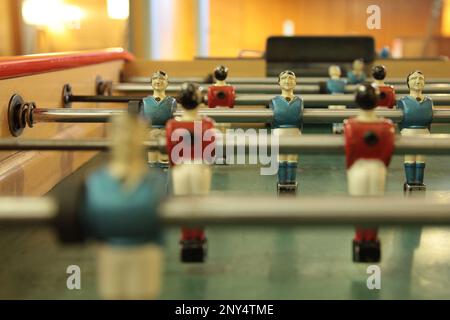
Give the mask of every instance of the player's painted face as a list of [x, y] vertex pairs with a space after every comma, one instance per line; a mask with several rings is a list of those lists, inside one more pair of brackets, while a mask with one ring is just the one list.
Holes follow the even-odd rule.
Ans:
[[152, 78], [151, 82], [153, 89], [158, 90], [164, 90], [167, 88], [168, 84], [168, 80], [166, 77], [160, 76], [156, 76]]
[[353, 65], [353, 69], [356, 71], [362, 71], [364, 67], [364, 65], [362, 61], [358, 60], [354, 61]]
[[329, 76], [332, 77], [340, 77], [341, 75], [341, 70], [339, 66], [336, 66], [334, 65], [329, 67]]
[[425, 80], [423, 74], [422, 74], [418, 72], [415, 72], [409, 77], [408, 84], [410, 88], [411, 89], [419, 91], [423, 89], [425, 85]]
[[284, 90], [292, 90], [295, 88], [296, 84], [296, 78], [294, 74], [290, 73], [283, 73], [280, 77], [279, 83], [280, 87]]

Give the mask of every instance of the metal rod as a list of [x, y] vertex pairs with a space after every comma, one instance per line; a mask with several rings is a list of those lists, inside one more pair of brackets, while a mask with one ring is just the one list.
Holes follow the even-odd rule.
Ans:
[[[303, 99], [305, 107], [325, 107], [329, 105], [345, 105], [348, 107], [352, 107], [356, 106], [354, 96], [353, 94], [335, 94], [331, 95], [323, 94], [302, 94], [301, 96]], [[260, 105], [267, 106], [273, 97], [273, 95], [267, 94], [258, 94], [254, 95], [236, 95], [235, 105], [240, 106], [256, 106]], [[435, 106], [450, 106], [450, 94], [428, 94], [427, 96], [431, 98]], [[406, 94], [400, 94], [396, 96], [398, 100]]]
[[[160, 205], [159, 212], [161, 221], [164, 225], [177, 226], [219, 226], [223, 227], [244, 226], [283, 226], [287, 227], [309, 225], [450, 225], [450, 200], [432, 197], [420, 199], [391, 197], [352, 197], [348, 196], [334, 197], [327, 197], [327, 201], [323, 201], [323, 197], [275, 198], [264, 196], [243, 197], [239, 196], [210, 196], [206, 197], [171, 197]], [[52, 224], [57, 214], [58, 207], [55, 201], [49, 198], [0, 198], [0, 224], [23, 225]]]
[[[106, 139], [99, 139], [89, 140], [85, 139], [81, 140], [55, 139], [40, 140], [35, 139], [27, 140], [10, 138], [12, 139], [0, 139], [0, 150], [5, 151], [19, 150], [24, 151], [31, 151], [35, 150], [42, 151], [108, 151], [113, 145], [111, 141]], [[151, 140], [143, 142], [143, 144], [148, 150], [161, 151], [166, 152], [165, 140], [158, 141]]]
[[16, 150], [29, 151], [33, 150], [46, 151], [105, 151], [110, 149], [112, 145], [110, 141], [104, 139], [98, 140], [68, 140], [64, 139], [44, 140], [33, 140], [11, 139], [0, 139], [0, 150], [4, 151], [7, 150]]
[[[31, 118], [33, 124], [41, 122], [98, 123], [108, 122], [111, 116], [126, 112], [126, 109], [64, 109], [62, 108], [48, 109], [35, 108], [32, 112]], [[273, 111], [269, 109], [249, 109], [245, 110], [222, 108], [201, 108], [198, 113], [202, 116], [207, 116], [213, 118], [216, 122], [223, 123], [268, 123], [272, 121], [273, 115]], [[358, 115], [359, 109], [332, 110], [328, 109], [304, 109], [303, 116], [304, 123], [330, 123], [341, 122], [346, 119]], [[400, 110], [392, 109], [380, 108], [376, 110], [377, 115], [390, 119], [395, 122], [402, 122], [403, 115]], [[450, 109], [435, 109], [433, 115], [433, 123], [450, 123]], [[184, 112], [181, 110], [176, 110], [175, 116], [181, 116]]]
[[[209, 117], [220, 123], [270, 123], [273, 118], [273, 111], [269, 109], [247, 109], [209, 108], [202, 108], [199, 112], [200, 115]], [[357, 115], [359, 111], [358, 109], [333, 110], [329, 109], [304, 109], [303, 114], [303, 119], [304, 123], [328, 123], [341, 122], [346, 119]], [[377, 115], [388, 118], [395, 122], [400, 122], [404, 116], [400, 110], [381, 108], [376, 111]], [[436, 121], [450, 122], [450, 110], [442, 109], [436, 110]], [[182, 110], [177, 110], [174, 116], [181, 116], [183, 112]]]
[[78, 122], [87, 123], [97, 123], [108, 122], [113, 115], [118, 114], [124, 113], [127, 111], [124, 109], [73, 109], [57, 108], [53, 109], [45, 108], [37, 108], [32, 111], [32, 119], [33, 123], [46, 122], [59, 122], [80, 123]]
[[53, 223], [58, 211], [58, 205], [54, 198], [44, 197], [39, 198], [35, 197], [0, 197], [0, 223], [3, 225], [8, 224], [21, 226], [47, 224]]
[[[275, 141], [276, 145], [272, 146], [271, 138], [264, 138], [265, 144], [258, 143], [258, 148], [265, 147], [269, 150], [273, 150], [273, 148], [278, 148], [278, 154], [299, 154], [304, 155], [311, 154], [315, 155], [322, 154], [328, 155], [335, 154], [345, 155], [345, 141], [343, 136], [325, 135], [303, 135], [299, 137], [281, 137]], [[450, 155], [450, 134], [432, 134], [434, 135], [413, 136], [415, 137], [396, 135], [395, 142], [394, 154], [400, 155], [411, 154], [444, 155]], [[247, 154], [255, 149], [255, 136], [251, 139], [238, 134], [235, 136], [228, 137], [224, 136], [221, 141], [217, 144], [216, 148], [222, 147], [223, 155], [227, 152], [233, 152], [234, 155], [240, 152]]]
[[[279, 78], [275, 77], [231, 77], [226, 80], [231, 84], [277, 84]], [[187, 77], [183, 78], [179, 77], [171, 77], [168, 81], [172, 84], [180, 84], [186, 82], [193, 82], [207, 85], [211, 83], [206, 82], [206, 77]], [[297, 84], [317, 84], [322, 82], [326, 82], [329, 78], [325, 77], [297, 77]], [[426, 84], [450, 84], [450, 78], [426, 78]], [[148, 77], [130, 77], [125, 80], [131, 83], [150, 83], [151, 79]], [[386, 83], [394, 85], [401, 84], [406, 84], [406, 74], [405, 77], [399, 78], [387, 78], [385, 81]], [[372, 81], [374, 80], [369, 78], [368, 81]]]
[[[354, 94], [301, 94], [305, 107], [325, 107], [329, 105], [345, 105], [349, 107], [355, 107]], [[119, 102], [117, 103], [127, 103], [133, 100], [140, 100], [146, 97], [142, 96], [140, 97], [124, 96], [73, 96], [69, 95], [66, 101], [73, 102], [109, 103]], [[237, 95], [235, 101], [235, 106], [267, 106], [274, 96], [270, 94], [249, 94], [247, 95]], [[450, 105], [450, 94], [428, 94], [428, 96], [433, 99], [434, 105], [438, 106], [441, 105]], [[396, 96], [398, 100], [406, 94], [400, 94]], [[72, 97], [76, 97], [76, 101], [71, 98]]]
[[144, 97], [121, 96], [105, 96], [99, 95], [91, 96], [85, 95], [87, 96], [77, 95], [68, 95], [66, 99], [70, 103], [74, 102], [85, 103], [127, 103], [132, 100], [140, 100]]
[[[278, 84], [238, 84], [234, 86], [237, 94], [280, 94], [280, 88]], [[119, 83], [113, 86], [113, 90], [126, 93], [135, 92], [146, 92], [151, 93], [153, 90], [150, 84]], [[320, 85], [312, 84], [296, 85], [295, 92], [299, 94], [314, 94], [323, 93]], [[424, 93], [450, 93], [450, 84], [427, 84], [424, 89]], [[395, 91], [397, 94], [402, 93], [409, 93], [409, 88], [405, 84], [395, 86]], [[173, 94], [180, 91], [180, 85], [173, 84], [166, 87], [166, 92]], [[347, 85], [345, 89], [345, 93], [354, 93], [356, 89], [357, 85]], [[205, 85], [202, 89], [206, 91], [208, 85]]]
[[[234, 152], [234, 154], [242, 152], [247, 154], [255, 149], [255, 145], [259, 148], [267, 148], [267, 150], [272, 150], [277, 147], [280, 154], [324, 154], [328, 155], [333, 154], [337, 154], [344, 155], [345, 149], [345, 141], [343, 136], [331, 135], [304, 135], [297, 137], [285, 137], [281, 136], [278, 140], [273, 141], [277, 144], [272, 146], [272, 141], [270, 137], [258, 135], [243, 135], [239, 133], [217, 137], [216, 148], [222, 148], [223, 155], [227, 152]], [[11, 139], [0, 139], [0, 150], [17, 150], [28, 151], [32, 150], [51, 151], [108, 151], [112, 146], [112, 142], [106, 139], [94, 140], [33, 140]], [[394, 154], [400, 154], [450, 155], [450, 134], [431, 134], [433, 135], [413, 136], [396, 136]], [[143, 142], [144, 147], [151, 151], [159, 151], [163, 153], [167, 153], [165, 137], [157, 140], [149, 140]], [[261, 143], [260, 137], [264, 138]]]
[[211, 196], [202, 198], [172, 198], [163, 204], [160, 210], [162, 222], [167, 225], [184, 226], [198, 225], [207, 226], [281, 226], [318, 225], [352, 225], [356, 224], [395, 225], [407, 225], [411, 224], [428, 225], [435, 225], [450, 224], [450, 200], [377, 197], [327, 197], [327, 202], [319, 197], [286, 198], [280, 199], [259, 196], [253, 197], [239, 197]]

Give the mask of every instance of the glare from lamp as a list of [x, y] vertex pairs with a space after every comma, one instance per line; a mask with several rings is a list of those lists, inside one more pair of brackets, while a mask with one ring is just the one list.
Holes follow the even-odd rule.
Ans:
[[62, 0], [25, 0], [22, 5], [22, 16], [25, 23], [30, 25], [41, 26], [46, 26], [54, 23], [58, 16], [54, 13], [54, 9], [59, 8], [62, 4]]
[[49, 28], [51, 30], [61, 32], [65, 27], [74, 28], [78, 27], [85, 14], [78, 6], [64, 4], [63, 0], [27, 0], [23, 2], [22, 9], [22, 13], [23, 19], [26, 24]]
[[129, 0], [107, 0], [107, 11], [109, 18], [116, 20], [124, 20], [128, 19], [129, 15]]

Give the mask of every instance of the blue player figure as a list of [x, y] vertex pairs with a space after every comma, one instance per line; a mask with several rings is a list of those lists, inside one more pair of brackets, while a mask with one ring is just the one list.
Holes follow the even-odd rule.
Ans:
[[[329, 68], [329, 74], [330, 78], [327, 80], [326, 84], [327, 92], [330, 94], [345, 94], [346, 81], [341, 78], [341, 70], [339, 66], [335, 65], [331, 65]], [[343, 123], [332, 123], [332, 132], [336, 134], [343, 134]], [[341, 110], [346, 109], [346, 105], [331, 105], [327, 107], [330, 109]]]
[[390, 50], [388, 46], [384, 46], [380, 51], [379, 54], [379, 58], [382, 59], [389, 59], [391, 55], [390, 54]]
[[[152, 128], [150, 132], [150, 139], [157, 139], [161, 137], [165, 137], [165, 126], [167, 121], [173, 117], [175, 110], [176, 112], [177, 103], [175, 98], [171, 96], [166, 96], [165, 91], [168, 85], [168, 75], [162, 71], [157, 71], [152, 75], [151, 82], [154, 94], [143, 99], [143, 114], [145, 119], [151, 121]], [[168, 160], [167, 155], [164, 155], [158, 152], [148, 152], [148, 162], [152, 165], [158, 164], [163, 167], [168, 167]]]
[[[281, 90], [281, 94], [273, 98], [270, 103], [270, 107], [273, 111], [273, 120], [272, 124], [273, 134], [277, 136], [300, 136], [303, 122], [303, 110], [304, 106], [303, 99], [293, 94], [296, 86], [296, 77], [294, 72], [288, 70], [280, 73], [278, 80]], [[298, 186], [296, 179], [297, 168], [298, 164], [298, 154], [280, 154], [278, 157], [278, 182], [277, 186], [278, 194], [293, 193], [295, 194]]]
[[358, 84], [363, 83], [366, 79], [366, 77], [364, 71], [364, 63], [363, 59], [355, 59], [353, 63], [353, 69], [347, 72], [347, 80], [348, 84]]
[[92, 174], [85, 183], [84, 192], [81, 208], [83, 223], [87, 233], [102, 243], [98, 248], [98, 288], [103, 299], [153, 299], [157, 297], [160, 291], [163, 266], [162, 234], [157, 212], [158, 207], [165, 195], [160, 186], [163, 181], [159, 173], [148, 169], [143, 141], [147, 135], [148, 123], [138, 116], [139, 109], [135, 108], [134, 114], [117, 115], [113, 120], [112, 137], [113, 144], [111, 161], [108, 165]]
[[[423, 89], [425, 85], [425, 79], [422, 71], [414, 71], [407, 76], [407, 85], [410, 91], [409, 95], [402, 97], [397, 104], [397, 108], [403, 111], [403, 120], [400, 124], [401, 130], [401, 135], [408, 136], [417, 136], [430, 134], [430, 129], [433, 117], [433, 103], [431, 98], [423, 95]], [[424, 182], [425, 157], [422, 155], [406, 155], [404, 159], [404, 166], [406, 178], [406, 182], [404, 185], [404, 192], [408, 191], [419, 190], [424, 191], [426, 188]]]

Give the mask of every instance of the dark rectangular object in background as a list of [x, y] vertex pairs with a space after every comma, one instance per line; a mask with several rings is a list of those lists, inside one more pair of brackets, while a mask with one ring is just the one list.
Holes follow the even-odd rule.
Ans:
[[355, 59], [362, 58], [367, 64], [371, 64], [375, 59], [375, 41], [373, 37], [367, 36], [300, 36], [290, 37], [274, 36], [268, 38], [266, 45], [267, 76], [276, 76], [283, 70], [290, 69], [295, 72], [304, 76], [328, 76], [328, 66], [332, 64], [337, 64], [341, 66], [344, 75], [347, 70]]

